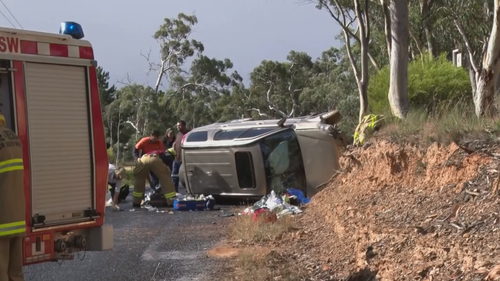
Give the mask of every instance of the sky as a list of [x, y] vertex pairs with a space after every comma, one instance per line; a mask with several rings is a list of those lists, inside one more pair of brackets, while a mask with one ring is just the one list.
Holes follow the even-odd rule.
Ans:
[[[159, 59], [158, 45], [152, 36], [166, 18], [176, 17], [178, 13], [195, 14], [199, 22], [194, 28], [192, 38], [201, 41], [205, 47], [205, 55], [220, 59], [229, 58], [248, 86], [249, 74], [263, 59], [285, 61], [289, 50], [304, 51], [314, 58], [330, 47], [341, 45], [334, 38], [339, 32], [339, 28], [325, 11], [320, 11], [305, 0], [149, 0], [142, 1], [132, 0], [89, 0], [85, 1], [61, 0], [2, 0], [22, 26], [26, 29], [58, 33], [61, 21], [75, 21], [82, 25], [86, 39], [92, 43], [97, 63], [110, 73], [110, 84], [126, 80], [127, 74], [134, 82], [153, 85], [156, 80], [156, 73], [147, 74], [148, 63], [141, 53], [146, 54], [151, 51], [151, 59]], [[4, 6], [0, 4], [0, 10], [5, 17], [0, 14], [0, 26], [12, 27], [6, 17], [15, 25], [18, 25]]]

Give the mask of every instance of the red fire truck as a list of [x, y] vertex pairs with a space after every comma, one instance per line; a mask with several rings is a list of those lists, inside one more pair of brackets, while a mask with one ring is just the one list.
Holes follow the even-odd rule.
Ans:
[[104, 224], [108, 163], [96, 72], [96, 64], [91, 44], [83, 39], [83, 30], [79, 24], [72, 22], [63, 22], [58, 34], [31, 31], [7, 28], [0, 28], [0, 100], [7, 125], [17, 133], [22, 141], [24, 152], [24, 183], [26, 202], [26, 226], [27, 232], [24, 242], [24, 265], [51, 261], [73, 259], [75, 253], [81, 251], [100, 251], [113, 249], [113, 227]]

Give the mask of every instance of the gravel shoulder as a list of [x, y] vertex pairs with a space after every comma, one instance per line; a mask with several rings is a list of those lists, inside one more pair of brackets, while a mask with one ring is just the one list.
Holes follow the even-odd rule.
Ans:
[[[127, 210], [120, 212], [112, 212], [108, 207], [106, 211], [106, 223], [114, 226], [114, 250], [105, 252], [88, 252], [72, 261], [65, 261], [61, 264], [55, 263], [47, 263], [24, 267], [26, 281], [70, 280], [74, 281], [87, 280], [205, 280], [211, 275], [218, 261], [207, 256], [207, 251], [221, 239], [221, 233], [228, 222], [227, 218], [221, 217], [221, 211], [204, 211], [182, 212], [174, 211], [175, 214], [151, 212], [144, 210], [129, 212], [131, 205], [129, 201], [121, 205]], [[222, 207], [223, 212], [230, 207]]]

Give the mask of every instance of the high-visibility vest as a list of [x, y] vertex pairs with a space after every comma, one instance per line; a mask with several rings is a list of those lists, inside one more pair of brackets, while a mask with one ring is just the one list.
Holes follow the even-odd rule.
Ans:
[[23, 154], [21, 142], [15, 132], [5, 127], [0, 127], [0, 238], [15, 236], [24, 235], [26, 230], [25, 213], [24, 181], [23, 172]]

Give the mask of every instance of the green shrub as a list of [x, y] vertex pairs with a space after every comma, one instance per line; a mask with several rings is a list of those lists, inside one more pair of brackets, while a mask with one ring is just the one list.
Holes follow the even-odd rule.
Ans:
[[135, 185], [134, 184], [134, 179], [133, 170], [126, 170], [126, 175], [124, 179], [122, 180], [122, 184], [127, 184], [131, 186]]
[[115, 157], [112, 145], [108, 150], [107, 148], [108, 163], [114, 163], [115, 161]]
[[[460, 67], [456, 67], [446, 58], [446, 54], [443, 54], [433, 60], [427, 55], [416, 59], [410, 62], [408, 68], [408, 93], [412, 108], [421, 108], [431, 112], [434, 107], [445, 101], [459, 101], [472, 102], [471, 86], [468, 74], [466, 70]], [[390, 78], [390, 69], [387, 65], [375, 75], [371, 77], [368, 89], [370, 111], [377, 114], [387, 112], [390, 108], [388, 99], [388, 95]]]

